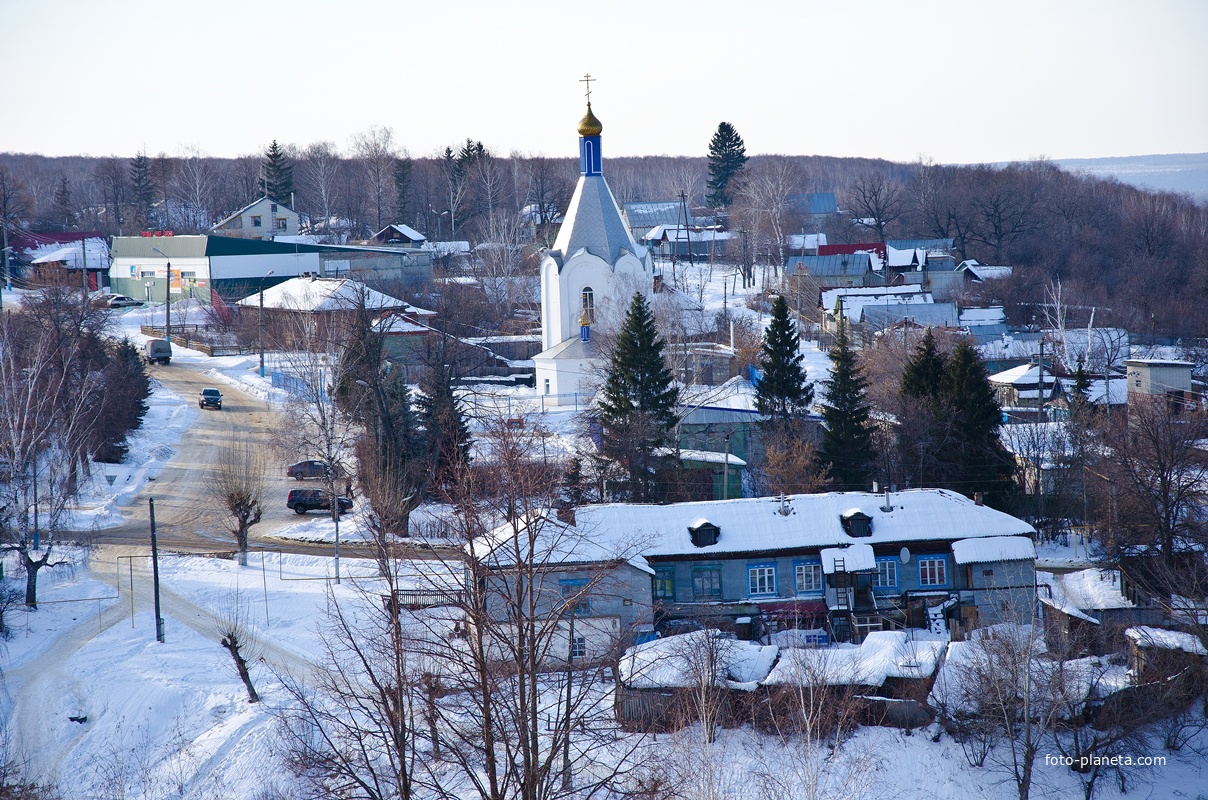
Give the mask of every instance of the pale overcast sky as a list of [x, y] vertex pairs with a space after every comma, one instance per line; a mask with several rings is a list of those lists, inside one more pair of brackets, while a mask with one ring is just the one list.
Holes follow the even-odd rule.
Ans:
[[605, 155], [703, 154], [719, 120], [733, 122], [752, 153], [812, 154], [964, 162], [1208, 152], [1208, 3], [1203, 0], [951, 0], [770, 1], [504, 2], [347, 0], [270, 3], [227, 0], [0, 0], [4, 84], [0, 151], [131, 156], [139, 150], [177, 154], [187, 144], [219, 157], [259, 152], [273, 139], [300, 145], [327, 139], [346, 150], [350, 136], [373, 125], [389, 126], [412, 155], [426, 155], [471, 136], [501, 154], [517, 151], [573, 156], [585, 71], [594, 76], [593, 107], [604, 123]]

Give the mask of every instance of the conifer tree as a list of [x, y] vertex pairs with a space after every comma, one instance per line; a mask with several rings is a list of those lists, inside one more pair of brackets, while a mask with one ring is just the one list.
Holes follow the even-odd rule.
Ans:
[[53, 222], [55, 226], [61, 226], [64, 231], [75, 224], [76, 216], [73, 206], [70, 184], [66, 176], [61, 175], [55, 189], [53, 196]]
[[1000, 493], [1007, 490], [1013, 469], [1013, 458], [1000, 441], [1001, 410], [983, 361], [972, 345], [962, 340], [948, 357], [943, 382], [943, 392], [953, 412], [955, 428], [962, 435], [950, 452], [950, 457], [960, 477], [960, 490], [968, 494], [975, 492]]
[[730, 185], [735, 176], [742, 170], [747, 160], [743, 139], [731, 124], [723, 121], [719, 125], [710, 142], [709, 149], [709, 176], [707, 184], [709, 191], [707, 201], [710, 205], [717, 208], [730, 206], [733, 199], [730, 189]]
[[778, 419], [782, 419], [806, 413], [813, 400], [813, 386], [807, 382], [800, 351], [800, 342], [796, 325], [790, 318], [786, 299], [781, 295], [774, 300], [771, 312], [771, 319], [762, 347], [759, 362], [759, 368], [762, 374], [756, 392], [757, 409], [762, 414]]
[[454, 372], [452, 364], [442, 363], [439, 359], [429, 366], [421, 383], [424, 394], [417, 398], [416, 405], [426, 436], [426, 444], [434, 485], [447, 486], [456, 478], [457, 468], [469, 461], [470, 437], [466, 416], [453, 388]]
[[674, 424], [678, 390], [673, 384], [673, 377], [663, 358], [664, 342], [659, 336], [649, 304], [641, 293], [635, 293], [616, 342], [609, 371], [599, 404], [605, 426], [613, 425], [635, 415], [647, 415], [661, 428], [668, 432]]
[[867, 489], [873, 472], [871, 408], [866, 398], [867, 383], [854, 350], [850, 345], [845, 328], [841, 328], [830, 356], [833, 364], [831, 378], [826, 381], [827, 397], [821, 408], [825, 426], [819, 457], [822, 464], [828, 464], [832, 480], [838, 488], [849, 490]]
[[665, 465], [666, 457], [655, 452], [668, 444], [675, 421], [678, 391], [673, 382], [673, 377], [663, 358], [664, 343], [658, 334], [649, 304], [641, 293], [636, 292], [616, 341], [607, 377], [598, 404], [605, 435], [602, 448], [604, 454], [626, 468], [635, 499], [654, 499], [655, 472]]
[[150, 222], [151, 213], [155, 200], [155, 187], [151, 174], [151, 161], [144, 152], [140, 152], [130, 163], [129, 178], [133, 203], [138, 225], [145, 229], [151, 227]]
[[263, 168], [262, 191], [273, 202], [292, 206], [292, 195], [294, 191], [293, 172], [293, 163], [274, 139], [265, 154], [265, 159], [262, 164]]
[[1090, 392], [1091, 386], [1090, 379], [1085, 370], [1083, 362], [1079, 357], [1074, 377], [1074, 395], [1070, 401], [1074, 403], [1088, 403], [1090, 398]]
[[928, 328], [922, 340], [911, 357], [904, 370], [901, 385], [902, 392], [909, 397], [918, 399], [925, 398], [935, 401], [940, 395], [945, 373], [946, 356], [938, 351], [932, 330]]

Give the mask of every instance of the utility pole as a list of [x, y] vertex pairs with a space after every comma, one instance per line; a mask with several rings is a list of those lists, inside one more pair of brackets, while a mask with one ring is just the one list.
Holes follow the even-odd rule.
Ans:
[[80, 242], [81, 254], [81, 271], [82, 279], [81, 283], [82, 299], [85, 308], [87, 308], [88, 302], [88, 275], [86, 249], [86, 236], [81, 238]]
[[154, 499], [149, 497], [150, 526], [153, 573], [154, 608], [156, 628], [156, 638], [159, 643], [165, 643], [164, 624], [161, 611], [158, 554], [154, 508]]

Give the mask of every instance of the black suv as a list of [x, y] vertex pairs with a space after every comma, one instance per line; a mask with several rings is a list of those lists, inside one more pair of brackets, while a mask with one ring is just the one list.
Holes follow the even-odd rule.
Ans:
[[[286, 505], [300, 515], [316, 509], [331, 510], [330, 494], [326, 490], [316, 489], [294, 489], [288, 493]], [[353, 508], [353, 502], [351, 498], [340, 496], [337, 500], [340, 514], [349, 511]]]
[[205, 388], [200, 392], [199, 399], [199, 408], [213, 407], [221, 411], [222, 403], [222, 396], [219, 390], [215, 388]]

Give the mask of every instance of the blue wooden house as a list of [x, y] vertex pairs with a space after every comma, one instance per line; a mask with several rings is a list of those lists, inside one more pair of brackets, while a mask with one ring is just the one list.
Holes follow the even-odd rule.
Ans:
[[947, 490], [920, 489], [882, 494], [836, 493], [674, 504], [661, 506], [612, 504], [577, 508], [574, 529], [603, 552], [618, 551], [622, 543], [652, 572], [650, 594], [655, 622], [690, 619], [711, 624], [747, 624], [822, 630], [831, 640], [860, 642], [870, 631], [916, 627], [942, 631], [1008, 621], [1030, 622], [1035, 608], [1034, 529], [1028, 523]]

